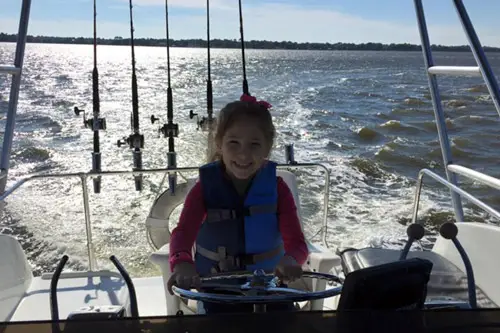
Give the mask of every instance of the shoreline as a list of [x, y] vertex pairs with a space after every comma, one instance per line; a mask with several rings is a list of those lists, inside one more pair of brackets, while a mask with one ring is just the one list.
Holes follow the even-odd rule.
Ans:
[[[417, 44], [401, 43], [397, 44], [369, 43], [304, 43], [285, 41], [280, 42], [276, 41], [265, 41], [251, 40], [245, 42], [245, 49], [268, 50], [301, 50], [324, 51], [416, 51], [422, 51], [421, 46]], [[93, 45], [93, 39], [82, 37], [67, 37], [33, 36], [28, 35], [27, 44], [53, 44], [76, 45]], [[170, 39], [170, 47], [185, 48], [207, 48], [207, 44], [206, 40], [198, 39], [188, 39], [176, 40]], [[240, 41], [235, 39], [215, 39], [210, 41], [211, 45], [211, 49], [240, 49], [241, 45]], [[166, 39], [141, 38], [134, 38], [134, 46], [166, 47]], [[115, 37], [111, 39], [107, 38], [98, 38], [97, 45], [123, 46], [130, 46], [130, 38]], [[467, 45], [447, 46], [443, 45], [431, 45], [432, 51], [465, 52], [470, 52], [470, 47]], [[0, 42], [9, 43], [15, 43], [17, 38], [17, 34], [10, 34], [0, 33]], [[500, 47], [494, 47], [482, 46], [486, 52], [500, 52]]]

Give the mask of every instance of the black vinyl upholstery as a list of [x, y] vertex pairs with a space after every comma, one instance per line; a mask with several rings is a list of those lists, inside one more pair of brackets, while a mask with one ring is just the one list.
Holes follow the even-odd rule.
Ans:
[[[439, 297], [450, 297], [457, 300], [468, 302], [467, 283], [467, 275], [445, 258], [435, 252], [429, 251], [410, 251], [407, 258], [418, 258], [425, 259], [433, 263], [433, 267], [428, 285], [427, 295], [429, 299]], [[364, 248], [362, 249], [348, 249], [340, 252], [342, 263], [342, 267], [346, 275], [361, 269], [388, 263], [398, 261], [402, 250], [374, 248]], [[477, 296], [478, 306], [485, 307], [497, 307], [497, 305], [487, 298], [481, 290], [477, 288]]]
[[342, 292], [337, 310], [375, 310], [398, 309], [423, 309], [426, 298], [427, 290], [427, 286], [433, 265], [429, 260], [416, 258], [405, 260], [397, 261], [364, 268], [354, 271], [348, 274], [344, 282]]

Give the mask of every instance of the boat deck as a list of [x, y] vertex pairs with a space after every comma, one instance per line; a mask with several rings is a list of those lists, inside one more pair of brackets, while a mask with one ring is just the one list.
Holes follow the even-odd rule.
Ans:
[[[106, 305], [125, 305], [129, 308], [129, 301], [128, 290], [123, 279], [107, 275], [94, 277], [65, 278], [59, 279], [57, 295], [60, 319], [66, 319], [71, 312], [87, 306]], [[50, 280], [38, 277], [33, 279], [32, 283], [25, 295], [21, 300], [11, 319], [12, 321], [39, 320], [51, 320], [50, 305]], [[133, 279], [136, 292], [140, 316], [165, 316], [167, 312], [162, 277], [149, 277]]]
[[[128, 309], [130, 308], [128, 290], [124, 280], [106, 273], [101, 276], [61, 278], [58, 283], [57, 294], [59, 313], [59, 318], [63, 320], [67, 318], [70, 313], [79, 309], [90, 306], [123, 305]], [[50, 275], [49, 278], [38, 277], [34, 278], [24, 297], [23, 297], [9, 321], [40, 321], [51, 320], [50, 303]], [[166, 301], [162, 276], [132, 279], [134, 284], [137, 298], [139, 313], [140, 317], [163, 316], [167, 315]], [[325, 300], [324, 305], [324, 310], [333, 310], [336, 306], [336, 296]], [[195, 301], [190, 301], [189, 306], [191, 310], [197, 309]], [[300, 307], [305, 307], [307, 302], [302, 302]], [[327, 285], [327, 289], [333, 287]], [[82, 271], [81, 275], [86, 274]]]

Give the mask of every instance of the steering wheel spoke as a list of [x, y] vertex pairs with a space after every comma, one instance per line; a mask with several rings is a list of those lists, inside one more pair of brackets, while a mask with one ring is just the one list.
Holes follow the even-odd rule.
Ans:
[[310, 292], [295, 289], [293, 288], [273, 287], [269, 288], [267, 288], [266, 291], [271, 294], [275, 294], [292, 295], [304, 295], [309, 293]]
[[235, 285], [219, 283], [203, 283], [200, 288], [204, 293], [216, 291], [217, 292], [224, 292], [235, 293], [243, 295], [245, 290], [244, 285]]

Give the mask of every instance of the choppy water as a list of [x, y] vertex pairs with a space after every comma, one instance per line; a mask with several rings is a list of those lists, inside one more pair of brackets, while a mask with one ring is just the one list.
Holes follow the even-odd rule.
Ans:
[[[272, 103], [278, 134], [274, 159], [284, 161], [283, 144], [295, 142], [297, 161], [323, 163], [331, 172], [328, 242], [333, 247], [378, 245], [387, 247], [400, 246], [405, 238], [405, 225], [410, 220], [416, 174], [422, 168], [430, 168], [443, 175], [442, 161], [421, 52], [273, 51], [248, 50], [247, 54], [248, 74], [251, 93]], [[91, 167], [92, 131], [82, 127], [82, 120], [72, 112], [75, 105], [91, 111], [92, 47], [88, 46], [29, 44], [27, 48], [14, 143], [10, 184], [26, 176], [38, 173], [88, 171]], [[70, 254], [70, 268], [78, 269], [86, 267], [85, 229], [79, 179], [29, 182], [8, 201], [7, 213], [0, 224], [0, 231], [19, 236], [37, 272], [53, 268], [62, 253]], [[157, 274], [147, 258], [151, 250], [146, 242], [144, 222], [163, 176], [146, 176], [144, 192], [135, 192], [132, 177], [104, 178], [102, 194], [91, 196], [93, 237], [100, 264], [105, 267], [110, 254], [116, 254], [135, 275]], [[477, 78], [439, 78], [455, 162], [499, 177], [500, 169], [495, 153], [500, 146], [499, 119], [482, 81]], [[102, 114], [107, 118], [108, 129], [101, 136], [103, 170], [130, 169], [132, 165], [131, 151], [116, 146], [116, 141], [129, 133], [131, 102], [131, 68], [129, 47], [103, 46], [98, 49]], [[202, 49], [173, 49], [171, 54], [175, 120], [182, 131], [176, 143], [179, 167], [204, 164], [205, 136], [188, 117], [190, 109], [205, 114], [206, 51]], [[166, 165], [167, 141], [157, 136], [157, 126], [150, 123], [151, 113], [166, 119], [166, 51], [161, 48], [137, 47], [136, 52], [141, 130], [146, 138], [143, 160], [146, 168], [160, 168]], [[239, 50], [213, 50], [212, 74], [215, 107], [219, 109], [226, 103], [239, 97], [242, 82]], [[320, 172], [308, 171], [300, 175], [302, 203], [308, 237], [315, 235], [320, 227], [323, 184]], [[430, 182], [422, 196], [420, 214], [431, 232], [440, 222], [453, 218], [447, 191]], [[475, 65], [469, 53], [435, 53], [435, 63], [442, 65]], [[464, 187], [497, 208], [500, 203], [500, 196], [486, 187], [468, 182]], [[10, 81], [0, 76], [0, 116], [5, 117]], [[15, 44], [0, 44], [0, 63], [12, 63]], [[465, 206], [469, 220], [492, 222], [487, 215]], [[495, 72], [500, 73], [500, 54], [488, 54]], [[432, 241], [432, 232], [423, 245]]]

